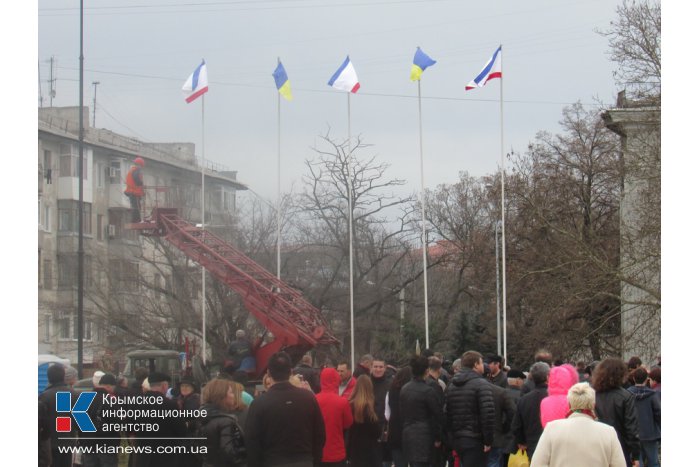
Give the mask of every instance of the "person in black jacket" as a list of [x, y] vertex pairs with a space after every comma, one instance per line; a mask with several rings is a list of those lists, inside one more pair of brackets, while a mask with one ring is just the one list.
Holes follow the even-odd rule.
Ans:
[[659, 448], [661, 433], [661, 402], [660, 393], [646, 386], [649, 376], [647, 370], [643, 367], [639, 367], [632, 374], [635, 385], [627, 389], [630, 392], [635, 396], [635, 403], [637, 410], [639, 426], [640, 452], [644, 467], [659, 467]]
[[389, 417], [388, 424], [388, 438], [387, 442], [391, 451], [393, 463], [395, 467], [407, 467], [408, 463], [403, 454], [402, 445], [403, 418], [401, 414], [399, 397], [402, 387], [411, 380], [411, 367], [402, 367], [393, 379], [388, 394], [388, 413]]
[[207, 467], [241, 467], [246, 465], [246, 449], [242, 430], [234, 413], [236, 401], [231, 383], [227, 380], [218, 378], [211, 381], [204, 386], [202, 397], [202, 410], [206, 410], [207, 416], [202, 422], [197, 434], [205, 436], [207, 449], [202, 466]]
[[517, 403], [516, 409], [516, 413], [513, 419], [511, 430], [514, 437], [514, 441], [518, 449], [525, 449], [529, 458], [532, 459], [535, 449], [543, 431], [540, 415], [540, 408], [541, 402], [548, 394], [548, 386], [547, 384], [550, 368], [549, 364], [542, 362], [538, 362], [532, 365], [528, 379], [533, 384], [533, 389], [521, 396]]
[[509, 395], [507, 390], [495, 384], [491, 384], [491, 389], [493, 393], [495, 413], [494, 436], [494, 441], [488, 456], [488, 467], [500, 467], [502, 463], [503, 454], [509, 446], [511, 426], [516, 410], [516, 406], [514, 401]]
[[253, 467], [269, 467], [287, 465], [298, 467], [312, 467], [321, 462], [325, 438], [325, 427], [322, 414], [315, 396], [312, 391], [295, 387], [289, 381], [292, 367], [289, 355], [284, 352], [279, 352], [272, 355], [268, 362], [268, 373], [273, 381], [271, 387], [251, 403], [244, 428], [246, 446], [248, 457], [248, 466]]
[[[119, 423], [118, 417], [109, 417], [106, 412], [119, 409], [114, 404], [115, 399], [114, 390], [117, 382], [115, 376], [111, 374], [103, 374], [93, 389], [97, 394], [88, 410], [88, 414], [95, 425], [97, 432], [81, 434], [80, 445], [86, 447], [91, 446], [94, 451], [99, 446], [109, 447], [113, 449], [120, 445], [120, 432], [108, 429], [109, 424]], [[91, 452], [83, 454], [82, 462], [83, 467], [118, 467], [118, 456], [116, 452]]]
[[409, 362], [413, 378], [410, 382], [403, 386], [400, 392], [400, 409], [403, 420], [402, 441], [402, 451], [406, 460], [410, 463], [411, 467], [430, 467], [433, 456], [433, 448], [441, 446], [441, 435], [444, 418], [439, 396], [435, 389], [425, 383], [428, 375], [428, 358], [424, 356], [413, 356]]
[[595, 410], [598, 420], [614, 427], [623, 450], [628, 467], [637, 466], [640, 453], [640, 447], [638, 431], [638, 418], [634, 395], [623, 388], [628, 376], [627, 366], [620, 358], [607, 358], [597, 365], [592, 376], [592, 386], [596, 392]]
[[301, 376], [303, 380], [307, 381], [310, 387], [315, 394], [319, 393], [321, 389], [320, 380], [320, 371], [312, 366], [313, 360], [311, 355], [305, 354], [297, 366], [293, 370], [293, 374]]
[[[47, 411], [46, 417], [50, 420], [55, 421], [58, 415], [56, 408], [56, 392], [71, 392], [71, 408], [78, 397], [65, 382], [65, 367], [61, 364], [57, 363], [50, 366], [47, 370], [47, 375], [49, 384], [46, 388], [39, 396], [39, 401], [43, 403]], [[71, 467], [72, 461], [72, 456], [70, 452], [66, 453], [59, 452], [59, 446], [67, 446], [75, 444], [69, 440], [59, 439], [60, 438], [74, 437], [76, 432], [75, 428], [75, 424], [72, 424], [72, 431], [68, 433], [60, 433], [52, 429], [50, 435], [51, 457], [51, 463], [52, 467]], [[66, 413], [62, 413], [61, 416], [66, 416]]]
[[[170, 377], [162, 373], [156, 372], [150, 374], [147, 379], [150, 389], [143, 394], [145, 403], [137, 404], [134, 408], [142, 410], [151, 415], [136, 419], [135, 422], [157, 425], [158, 429], [154, 431], [143, 431], [135, 432], [136, 446], [145, 451], [135, 455], [134, 467], [179, 467], [181, 458], [178, 454], [174, 453], [173, 448], [181, 444], [181, 440], [177, 440], [186, 436], [186, 426], [183, 418], [176, 416], [161, 417], [157, 414], [171, 413], [178, 410], [177, 403], [167, 398], [166, 394], [169, 387]], [[172, 452], [160, 453], [158, 450], [167, 450]]]
[[[380, 420], [380, 425], [384, 431], [387, 422], [385, 415], [386, 401], [389, 389], [391, 385], [392, 378], [387, 371], [386, 362], [384, 358], [380, 357], [374, 357], [372, 361], [370, 378], [373, 386], [375, 412]], [[382, 461], [385, 466], [390, 465], [391, 461], [391, 449], [384, 438], [380, 441], [382, 456]]]
[[489, 450], [493, 442], [495, 417], [494, 405], [491, 384], [483, 376], [484, 371], [483, 356], [477, 351], [468, 351], [462, 355], [462, 369], [452, 380], [446, 391], [446, 405], [447, 425], [453, 448], [457, 451], [460, 457], [461, 465], [479, 467], [485, 467]]

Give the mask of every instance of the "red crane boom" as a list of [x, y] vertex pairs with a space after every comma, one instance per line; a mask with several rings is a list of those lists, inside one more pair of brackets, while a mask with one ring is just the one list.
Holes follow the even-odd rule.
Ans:
[[155, 208], [152, 212], [151, 221], [131, 225], [132, 228], [140, 230], [143, 235], [162, 237], [180, 250], [188, 257], [202, 266], [213, 276], [239, 294], [247, 310], [274, 336], [274, 340], [264, 345], [261, 337], [253, 346], [257, 364], [256, 373], [259, 377], [265, 372], [267, 361], [271, 355], [281, 350], [286, 350], [296, 356], [320, 344], [337, 345], [338, 341], [330, 332], [328, 324], [318, 309], [311, 304], [296, 290], [214, 234], [196, 226], [179, 217], [175, 208]]

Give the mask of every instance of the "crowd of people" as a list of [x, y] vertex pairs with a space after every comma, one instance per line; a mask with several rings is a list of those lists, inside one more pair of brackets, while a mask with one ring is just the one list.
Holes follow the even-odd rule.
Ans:
[[[262, 387], [246, 388], [246, 372], [223, 372], [199, 389], [193, 380], [185, 378], [172, 391], [167, 375], [139, 373], [142, 379], [129, 388], [111, 374], [96, 373], [93, 382], [100, 402], [88, 410], [98, 428], [93, 437], [77, 436], [74, 443], [82, 446], [106, 443], [153, 447], [188, 442], [200, 448], [178, 454], [131, 453], [128, 466], [223, 467], [342, 467], [507, 467], [510, 456], [527, 456], [532, 467], [582, 466], [649, 467], [660, 466], [660, 363], [648, 370], [635, 357], [627, 363], [614, 357], [589, 365], [554, 362], [550, 352], [539, 350], [528, 372], [504, 366], [503, 357], [468, 351], [452, 364], [446, 364], [441, 355], [427, 349], [398, 369], [381, 358], [364, 354], [354, 370], [345, 359], [315, 367], [311, 355], [305, 355], [295, 368], [287, 352], [271, 355]], [[207, 416], [139, 420], [160, 425], [156, 433], [121, 433], [123, 439], [101, 433], [99, 425], [115, 421], [96, 416], [105, 398], [129, 395], [162, 396], [148, 409], [184, 410], [191, 414], [202, 408]], [[70, 391], [61, 364], [48, 368], [49, 387], [39, 396], [39, 466], [71, 466], [75, 458], [58, 450], [58, 435], [51, 424], [57, 415], [53, 403], [57, 391]], [[82, 453], [80, 461], [83, 466], [118, 466], [118, 454]]]

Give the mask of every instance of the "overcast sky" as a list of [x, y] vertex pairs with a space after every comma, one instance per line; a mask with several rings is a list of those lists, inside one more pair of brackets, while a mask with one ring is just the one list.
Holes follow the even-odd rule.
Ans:
[[[304, 159], [311, 157], [319, 135], [330, 129], [332, 137], [342, 141], [348, 134], [347, 94], [331, 89], [326, 83], [349, 53], [362, 87], [351, 99], [351, 129], [372, 147], [364, 152], [392, 165], [388, 175], [407, 180], [406, 191], [419, 191], [420, 183], [417, 84], [408, 78], [416, 45], [438, 62], [424, 72], [422, 83], [422, 115], [426, 188], [457, 181], [460, 170], [480, 175], [497, 170], [500, 157], [499, 103], [500, 82], [493, 80], [484, 88], [466, 92], [463, 87], [474, 78], [499, 44], [503, 44], [505, 148], [523, 152], [538, 130], [556, 131], [563, 107], [579, 100], [594, 107], [596, 99], [612, 105], [617, 91], [612, 75], [613, 65], [607, 57], [607, 40], [593, 31], [608, 27], [618, 2], [607, 0], [541, 0], [518, 2], [471, 2], [462, 0], [318, 0], [190, 1], [97, 0], [85, 2], [85, 104], [92, 108], [93, 81], [98, 81], [96, 125], [149, 142], [193, 141], [202, 155], [202, 99], [186, 104], [180, 87], [203, 58], [207, 61], [210, 90], [205, 96], [204, 123], [205, 158], [239, 172], [239, 179], [270, 200], [276, 198], [277, 130], [277, 92], [271, 75], [279, 56], [287, 71], [295, 100], [281, 102], [282, 190], [299, 185]], [[55, 57], [56, 95], [53, 106], [78, 105], [79, 12], [77, 1], [38, 0], [38, 58], [44, 105], [48, 106], [49, 58]]]

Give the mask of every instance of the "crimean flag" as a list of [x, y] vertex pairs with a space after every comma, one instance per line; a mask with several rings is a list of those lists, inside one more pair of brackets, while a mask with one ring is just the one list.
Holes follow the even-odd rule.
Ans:
[[208, 91], [208, 81], [206, 65], [203, 59], [201, 63], [189, 77], [183, 86], [182, 89], [185, 95], [185, 99], [187, 103], [190, 103]]
[[354, 68], [348, 56], [337, 71], [333, 74], [328, 83], [331, 87], [339, 90], [354, 93], [360, 88], [360, 84]]
[[279, 60], [276, 68], [273, 73], [274, 80], [276, 85], [279, 92], [286, 100], [291, 101], [293, 97], [292, 96], [290, 83], [285, 69]]
[[411, 70], [410, 77], [411, 81], [420, 80], [423, 72], [427, 68], [435, 64], [437, 62], [426, 54], [418, 47], [415, 53]]
[[480, 72], [475, 79], [470, 82], [465, 88], [467, 91], [478, 87], [482, 87], [490, 80], [494, 78], [502, 78], [501, 57], [501, 45], [498, 48]]

